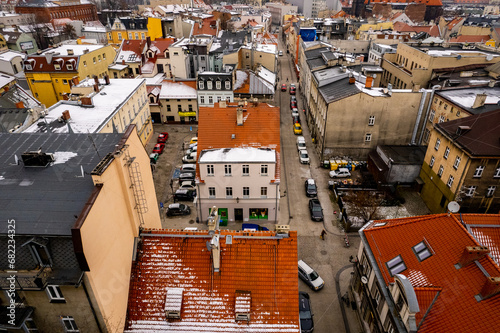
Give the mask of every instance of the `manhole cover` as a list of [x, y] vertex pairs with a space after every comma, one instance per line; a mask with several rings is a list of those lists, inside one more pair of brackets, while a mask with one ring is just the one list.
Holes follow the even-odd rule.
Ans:
[[323, 250], [319, 252], [323, 255], [326, 255], [327, 253], [327, 251]]
[[189, 224], [192, 224], [196, 222], [193, 220], [189, 220]]

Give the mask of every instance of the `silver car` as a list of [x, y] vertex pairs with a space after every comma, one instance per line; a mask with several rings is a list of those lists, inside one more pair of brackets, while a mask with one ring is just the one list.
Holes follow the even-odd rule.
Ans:
[[309, 164], [310, 162], [309, 156], [307, 150], [303, 149], [302, 149], [298, 151], [299, 156], [299, 160], [301, 164]]

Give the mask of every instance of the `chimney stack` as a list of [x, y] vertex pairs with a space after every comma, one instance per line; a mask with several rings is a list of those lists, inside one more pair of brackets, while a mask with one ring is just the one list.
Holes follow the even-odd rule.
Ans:
[[79, 84], [79, 78], [76, 76], [72, 78], [73, 85], [75, 85], [75, 86]]
[[482, 246], [466, 246], [460, 259], [459, 262], [460, 267], [464, 267], [476, 260], [478, 260], [485, 256], [489, 253], [489, 251], [488, 247]]
[[147, 36], [146, 39], [147, 47], [150, 48], [151, 44], [151, 40], [150, 36]]
[[238, 126], [242, 126], [243, 124], [243, 108], [240, 106], [238, 106], [237, 109], [237, 124]]
[[69, 110], [65, 110], [64, 112], [63, 110], [62, 116], [63, 120], [67, 121], [68, 120], [70, 119], [70, 115]]
[[475, 109], [484, 106], [487, 96], [487, 95], [483, 93], [484, 94], [477, 94], [475, 100], [473, 104], [472, 109]]
[[365, 88], [370, 89], [371, 89], [373, 80], [373, 77], [366, 77]]
[[219, 107], [222, 108], [226, 108], [227, 106], [226, 102], [225, 100], [221, 100], [219, 103]]
[[108, 74], [105, 74], [104, 77], [106, 85], [109, 85], [110, 83], [110, 79]]
[[80, 102], [81, 100], [81, 105], [84, 106], [93, 106], [92, 101], [93, 100], [89, 97], [81, 97]]
[[500, 277], [487, 277], [487, 279], [481, 290], [480, 294], [483, 300], [493, 296], [497, 295], [500, 291]]
[[349, 76], [349, 84], [354, 84], [356, 80], [355, 79], [355, 78], [351, 76], [350, 78]]
[[70, 55], [74, 55], [74, 50], [72, 49], [67, 49], [67, 54]]

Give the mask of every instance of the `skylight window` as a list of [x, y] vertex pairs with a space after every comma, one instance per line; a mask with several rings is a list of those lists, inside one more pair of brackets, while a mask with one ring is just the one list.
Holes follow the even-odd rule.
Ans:
[[398, 256], [392, 259], [386, 263], [388, 269], [392, 277], [393, 276], [403, 271], [407, 268], [400, 254]]
[[136, 54], [133, 54], [129, 55], [127, 62], [128, 61], [135, 61], [137, 57], [137, 56]]
[[386, 222], [380, 222], [382, 223], [378, 223], [374, 224], [374, 227], [379, 227], [384, 226], [388, 223]]
[[420, 262], [423, 261], [431, 256], [432, 256], [432, 254], [430, 250], [429, 250], [425, 241], [423, 241], [412, 247], [412, 248], [415, 254]]

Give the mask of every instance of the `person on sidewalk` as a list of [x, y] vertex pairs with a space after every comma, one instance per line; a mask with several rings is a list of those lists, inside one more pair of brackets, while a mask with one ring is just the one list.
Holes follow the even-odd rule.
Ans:
[[321, 233], [320, 237], [323, 241], [325, 238], [326, 232], [324, 228]]

